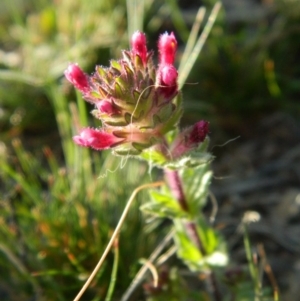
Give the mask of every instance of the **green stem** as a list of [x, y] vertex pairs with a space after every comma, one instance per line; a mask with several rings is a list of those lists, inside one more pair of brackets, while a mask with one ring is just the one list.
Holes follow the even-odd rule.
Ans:
[[117, 237], [114, 243], [114, 251], [115, 253], [113, 267], [112, 272], [111, 279], [105, 301], [110, 301], [115, 288], [116, 281], [118, 268], [119, 260], [119, 244], [118, 239]]

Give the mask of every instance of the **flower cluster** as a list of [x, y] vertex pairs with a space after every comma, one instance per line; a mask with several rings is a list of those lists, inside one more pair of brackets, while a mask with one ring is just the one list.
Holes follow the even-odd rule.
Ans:
[[173, 99], [178, 95], [178, 88], [177, 81], [178, 73], [174, 65], [177, 43], [175, 35], [166, 33], [161, 35], [158, 42], [159, 58], [158, 66], [153, 65], [152, 53], [147, 50], [145, 34], [136, 31], [131, 38], [131, 50], [122, 52], [122, 58], [118, 60], [111, 60], [109, 67], [96, 66], [95, 74], [89, 75], [85, 74], [77, 64], [70, 64], [65, 73], [66, 78], [81, 92], [85, 100], [95, 105], [95, 110], [92, 111], [93, 115], [102, 121], [102, 129], [85, 128], [73, 138], [76, 143], [82, 146], [89, 147], [99, 150], [113, 148], [115, 154], [133, 155], [138, 154], [144, 149], [161, 142], [165, 133], [171, 130], [177, 124], [181, 114], [181, 108], [175, 105]]
[[[85, 100], [95, 105], [95, 109], [91, 112], [95, 117], [101, 120], [102, 129], [84, 128], [73, 140], [79, 145], [100, 150], [112, 148], [115, 154], [122, 155], [137, 155], [145, 149], [157, 144], [165, 143], [164, 135], [176, 126], [181, 116], [182, 108], [174, 100], [178, 93], [178, 86], [177, 82], [178, 74], [174, 64], [177, 47], [177, 42], [174, 34], [163, 33], [158, 39], [159, 63], [155, 66], [152, 59], [153, 52], [147, 50], [145, 34], [137, 31], [133, 35], [131, 41], [131, 50], [123, 50], [121, 60], [111, 60], [109, 67], [96, 66], [96, 72], [90, 76], [84, 73], [77, 64], [70, 64], [65, 73], [66, 78], [81, 92]], [[200, 121], [193, 126], [181, 132], [170, 147], [169, 154], [174, 159], [178, 158], [194, 148], [205, 139], [208, 132], [208, 122]]]

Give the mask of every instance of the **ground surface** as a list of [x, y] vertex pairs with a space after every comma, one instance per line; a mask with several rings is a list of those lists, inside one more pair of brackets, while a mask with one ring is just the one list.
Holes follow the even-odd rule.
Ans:
[[[248, 225], [253, 252], [259, 253], [259, 244], [264, 247], [267, 258], [279, 287], [282, 292], [282, 301], [300, 300], [300, 174], [300, 122], [285, 114], [277, 113], [265, 118], [254, 126], [249, 124], [249, 134], [243, 133], [240, 138], [221, 147], [223, 153], [213, 162], [215, 176], [212, 189], [220, 205], [217, 217], [217, 223], [228, 238], [229, 245], [237, 261], [244, 260], [243, 241], [239, 226], [243, 216], [253, 221]], [[212, 144], [213, 152], [218, 148]]]

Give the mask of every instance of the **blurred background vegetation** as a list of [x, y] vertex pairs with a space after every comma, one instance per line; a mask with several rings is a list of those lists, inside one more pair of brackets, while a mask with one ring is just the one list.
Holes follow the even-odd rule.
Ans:
[[[95, 64], [108, 65], [109, 58], [119, 58], [121, 49], [128, 48], [128, 38], [135, 29], [144, 30], [149, 38], [149, 48], [155, 49], [158, 35], [167, 30], [174, 31], [179, 40], [178, 61], [182, 53], [199, 7], [203, 5], [210, 11], [214, 1], [169, 1], [149, 0], [140, 1], [70, 0], [3, 0], [0, 12], [0, 257], [0, 300], [72, 300], [99, 258], [130, 194], [141, 183], [151, 181], [155, 174], [149, 175], [147, 167], [143, 163], [130, 159], [124, 162], [106, 152], [95, 152], [79, 148], [72, 143], [72, 136], [80, 127], [94, 124], [89, 114], [91, 109], [65, 80], [62, 74], [70, 62], [76, 62], [88, 73], [93, 72]], [[185, 112], [182, 125], [202, 119], [210, 120], [213, 135], [224, 140], [235, 135], [252, 136], [251, 126], [275, 112], [283, 112], [297, 118], [300, 114], [299, 98], [300, 94], [300, 2], [289, 0], [249, 1], [225, 1], [211, 33], [183, 88]], [[165, 228], [156, 229], [144, 222], [138, 208], [146, 193], [140, 193], [120, 237], [120, 254], [115, 250], [82, 300], [104, 300], [109, 286], [112, 282], [111, 269], [114, 261], [118, 261], [117, 284], [112, 300], [118, 300], [140, 267], [139, 258], [148, 257], [165, 233]], [[187, 293], [183, 289], [181, 298], [170, 290], [164, 300], [186, 300]], [[203, 296], [194, 293], [190, 300], [202, 300]], [[172, 282], [176, 288], [180, 281], [174, 275]]]

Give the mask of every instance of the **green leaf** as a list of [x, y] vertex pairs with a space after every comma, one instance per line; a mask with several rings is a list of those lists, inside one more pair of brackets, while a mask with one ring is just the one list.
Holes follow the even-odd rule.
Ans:
[[206, 203], [207, 197], [209, 190], [209, 186], [211, 182], [212, 172], [209, 168], [209, 164], [205, 164], [197, 168], [184, 168], [180, 170], [180, 175], [183, 180], [183, 184], [186, 198], [188, 202], [191, 212], [198, 215], [199, 210], [201, 210]]
[[141, 210], [143, 211], [157, 216], [171, 218], [169, 219], [180, 218], [184, 218], [188, 217], [188, 213], [181, 208], [177, 201], [170, 196], [166, 194], [153, 190], [154, 191], [150, 191], [151, 201], [141, 206]]
[[141, 158], [147, 161], [152, 165], [159, 166], [157, 167], [162, 167], [166, 161], [167, 159], [164, 155], [164, 154], [157, 150], [153, 149], [147, 149], [143, 151], [140, 156]]
[[115, 60], [111, 60], [110, 63], [113, 68], [121, 72], [122, 71], [122, 67], [120, 63], [119, 62]]
[[181, 117], [183, 113], [183, 110], [181, 106], [176, 105], [176, 107], [170, 118], [165, 122], [163, 123], [161, 128], [160, 131], [163, 134], [165, 134], [170, 131], [173, 130], [180, 120]]
[[201, 166], [206, 165], [212, 161], [213, 160], [213, 156], [209, 153], [204, 152], [206, 153], [190, 153], [176, 160], [168, 162], [165, 166], [170, 169], [175, 170], [179, 170], [186, 167], [191, 168], [197, 168]]
[[200, 239], [206, 254], [202, 254], [196, 246], [191, 240], [186, 231], [185, 226], [185, 221], [181, 219], [174, 219], [174, 223], [176, 231], [174, 239], [176, 244], [178, 248], [177, 253], [178, 255], [192, 271], [198, 271], [202, 270], [206, 268], [215, 267], [221, 267], [227, 265], [228, 259], [225, 243], [215, 230], [202, 221], [197, 220], [196, 228]]
[[164, 122], [168, 120], [172, 115], [173, 110], [174, 106], [172, 103], [168, 103], [170, 104], [166, 104], [160, 108], [159, 112], [156, 114], [159, 118], [162, 121], [160, 122]]
[[100, 78], [105, 78], [106, 76], [107, 69], [100, 66], [96, 66], [96, 70]]
[[115, 98], [117, 98], [122, 99], [124, 94], [124, 92], [120, 84], [116, 81], [115, 80], [114, 87], [114, 94]]

